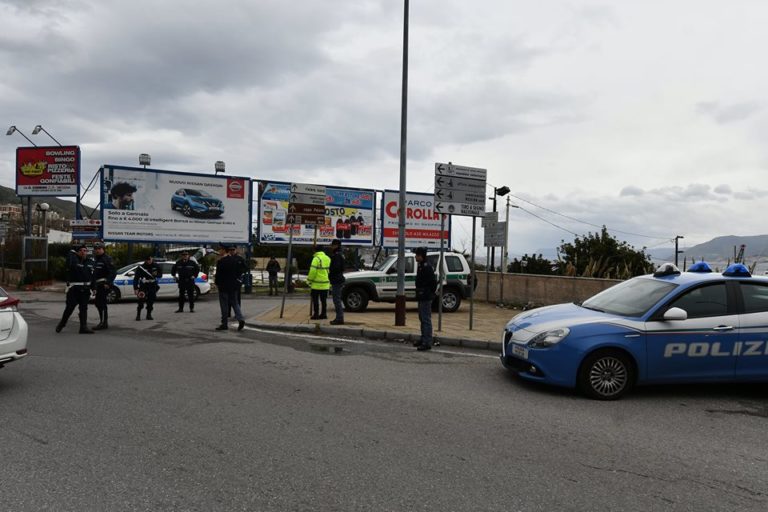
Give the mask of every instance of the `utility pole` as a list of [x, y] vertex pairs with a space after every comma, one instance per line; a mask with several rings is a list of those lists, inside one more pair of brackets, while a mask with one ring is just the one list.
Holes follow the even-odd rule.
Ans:
[[679, 239], [684, 239], [684, 236], [678, 235], [676, 235], [674, 241], [675, 239], [675, 266], [678, 266], [678, 256], [679, 254], [685, 252], [683, 251], [678, 250], [678, 243]]

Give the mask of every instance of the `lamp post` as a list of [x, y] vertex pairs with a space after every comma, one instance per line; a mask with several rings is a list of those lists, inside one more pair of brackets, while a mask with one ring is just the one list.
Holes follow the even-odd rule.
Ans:
[[32, 132], [33, 135], [37, 135], [41, 131], [42, 131], [52, 139], [57, 145], [62, 146], [62, 144], [56, 139], [46, 130], [42, 127], [43, 126], [39, 124], [37, 125], [36, 125]]
[[23, 136], [29, 143], [36, 147], [36, 144], [29, 139], [24, 133], [17, 129], [16, 125], [11, 125], [8, 129], [6, 133], [7, 136], [9, 136], [16, 132]]
[[[497, 212], [497, 196], [502, 197], [508, 194], [510, 191], [509, 187], [505, 186], [500, 187], [494, 187], [494, 195], [490, 198], [493, 202], [493, 212]], [[495, 247], [491, 247], [491, 258], [490, 265], [492, 271], [495, 271]]]
[[680, 239], [684, 239], [684, 236], [678, 235], [676, 235], [674, 241], [675, 239], [675, 266], [678, 266], [678, 255], [684, 252], [685, 251], [678, 250], [678, 240]]
[[38, 219], [38, 231], [39, 236], [44, 237], [47, 233], [46, 220], [47, 212], [50, 208], [50, 205], [47, 203], [37, 203], [36, 206], [36, 210], [41, 216], [43, 220]]
[[406, 195], [407, 143], [407, 101], [408, 79], [408, 50], [409, 28], [409, 0], [404, 0], [403, 45], [402, 79], [401, 86], [401, 128], [399, 178], [398, 238], [397, 281], [397, 287], [395, 301], [395, 326], [406, 326], [405, 266]]

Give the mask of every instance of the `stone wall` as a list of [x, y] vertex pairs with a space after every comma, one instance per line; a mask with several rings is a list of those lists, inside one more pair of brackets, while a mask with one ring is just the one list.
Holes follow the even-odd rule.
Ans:
[[475, 291], [475, 299], [497, 303], [502, 302], [517, 306], [529, 304], [539, 306], [585, 300], [595, 294], [620, 282], [620, 280], [576, 277], [538, 275], [527, 274], [493, 273], [478, 272], [478, 286]]

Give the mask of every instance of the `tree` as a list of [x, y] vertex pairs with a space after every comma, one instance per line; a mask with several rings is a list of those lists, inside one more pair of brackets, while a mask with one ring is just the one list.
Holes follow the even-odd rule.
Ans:
[[529, 256], [528, 254], [524, 254], [521, 259], [514, 258], [507, 266], [507, 272], [512, 273], [523, 273], [543, 275], [554, 275], [557, 265], [550, 260], [543, 258], [542, 254]]
[[604, 225], [600, 233], [590, 233], [583, 237], [576, 237], [573, 243], [567, 243], [563, 241], [558, 249], [559, 255], [558, 262], [559, 272], [565, 275], [589, 277], [624, 279], [649, 273], [654, 269], [649, 257], [645, 252], [645, 247], [638, 251], [626, 242], [620, 241], [609, 234], [607, 229]]

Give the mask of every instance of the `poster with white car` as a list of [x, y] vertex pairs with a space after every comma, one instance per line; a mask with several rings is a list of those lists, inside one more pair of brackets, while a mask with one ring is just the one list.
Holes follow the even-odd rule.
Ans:
[[216, 176], [173, 171], [104, 165], [101, 169], [101, 192], [103, 239], [113, 241], [213, 244], [223, 242], [246, 244], [250, 242], [251, 223], [251, 179], [246, 177]]
[[[375, 219], [375, 191], [371, 190], [326, 186], [325, 211], [325, 222], [317, 226], [317, 243], [321, 245], [329, 244], [334, 238], [340, 239], [345, 245], [369, 247], [373, 246]], [[259, 195], [259, 244], [288, 244], [290, 235], [290, 226], [287, 222], [291, 183], [263, 181], [258, 183]], [[299, 245], [311, 245], [315, 240], [315, 224], [294, 224], [292, 243]]]
[[[434, 211], [434, 194], [406, 192], [406, 200], [405, 211], [406, 215], [405, 244], [407, 248], [425, 247], [439, 249], [440, 243], [441, 213]], [[385, 248], [398, 248], [399, 224], [398, 210], [399, 206], [399, 191], [385, 190], [383, 195], [382, 206], [382, 215], [383, 223], [382, 227], [381, 246]], [[449, 215], [444, 215], [445, 219], [443, 235], [445, 249], [450, 247], [451, 220]]]

